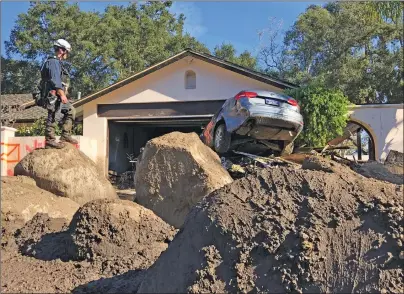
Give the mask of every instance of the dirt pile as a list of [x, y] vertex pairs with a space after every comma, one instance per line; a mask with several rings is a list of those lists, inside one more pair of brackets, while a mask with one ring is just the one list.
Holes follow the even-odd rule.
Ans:
[[71, 235], [73, 243], [73, 258], [77, 260], [95, 260], [99, 259], [108, 260], [109, 263], [122, 263], [129, 262], [124, 266], [129, 269], [137, 269], [149, 267], [167, 247], [175, 235], [176, 230], [157, 217], [152, 211], [132, 202], [124, 200], [96, 200], [86, 204], [77, 211], [69, 227], [69, 234]]
[[[64, 293], [70, 292], [74, 288], [100, 278], [100, 272], [99, 267], [86, 262], [63, 262], [57, 259], [53, 260], [41, 258], [47, 255], [54, 254], [56, 250], [60, 250], [61, 243], [57, 243], [53, 237], [52, 242], [48, 242], [48, 246], [37, 246], [47, 239], [51, 239], [51, 236], [58, 236], [62, 230], [66, 230], [68, 222], [64, 219], [51, 218], [46, 214], [39, 213], [26, 223], [16, 230], [9, 229], [8, 234], [8, 244], [2, 244], [1, 251], [1, 293], [32, 293], [36, 292], [47, 293], [53, 293], [57, 292]], [[7, 222], [8, 225], [14, 222]]]
[[142, 154], [141, 159], [137, 166], [135, 178], [136, 196], [136, 201], [140, 204], [152, 210], [165, 221], [177, 228], [181, 227], [190, 209], [204, 197], [213, 191], [233, 181], [228, 172], [221, 166], [219, 156], [205, 145], [201, 141], [196, 133], [187, 133], [174, 132], [151, 140], [147, 144]]
[[72, 292], [76, 293], [103, 292], [107, 289], [116, 292], [134, 292], [138, 287], [144, 270], [152, 264], [166, 248], [177, 232], [174, 228], [165, 223], [152, 212], [133, 202], [121, 200], [104, 200], [90, 201], [78, 210], [70, 224], [64, 218], [52, 218], [45, 214], [39, 213], [30, 220], [16, 228], [8, 227], [6, 240], [2, 235], [1, 256], [2, 260], [1, 279], [1, 291], [14, 293], [19, 292]]
[[67, 233], [69, 222], [62, 218], [51, 218], [46, 214], [39, 213], [21, 228], [15, 231], [14, 237], [20, 253], [26, 256], [35, 257], [36, 259], [48, 261], [59, 259], [63, 261], [68, 261], [72, 244], [71, 239]]
[[352, 165], [352, 169], [365, 177], [370, 178], [374, 178], [379, 180], [401, 185], [404, 184], [403, 168], [396, 165], [384, 165], [378, 162], [374, 161], [360, 164], [356, 164]]
[[22, 175], [30, 177], [35, 180], [37, 186], [56, 195], [69, 198], [82, 205], [91, 200], [108, 198], [113, 199], [118, 198], [115, 190], [105, 176], [100, 173], [94, 162], [83, 153], [73, 146], [68, 144], [63, 149], [37, 149], [25, 156], [15, 167], [15, 175]]
[[404, 234], [403, 225], [402, 186], [365, 178], [357, 174], [348, 167], [319, 158], [308, 158], [304, 163], [304, 169], [295, 169], [284, 167], [263, 170], [256, 176], [251, 175], [215, 191], [201, 202], [190, 212], [182, 228], [168, 248], [147, 271], [137, 293], [182, 292], [237, 292], [262, 291], [279, 292], [292, 291], [308, 293], [319, 292], [404, 292], [402, 264]]
[[63, 218], [70, 221], [73, 215], [79, 207], [77, 203], [69, 199], [57, 197], [53, 194], [41, 189], [35, 185], [35, 181], [29, 178], [22, 176], [17, 177], [5, 177], [1, 179], [1, 210], [2, 224], [4, 222], [20, 220], [22, 225], [38, 213], [46, 213], [53, 218]]

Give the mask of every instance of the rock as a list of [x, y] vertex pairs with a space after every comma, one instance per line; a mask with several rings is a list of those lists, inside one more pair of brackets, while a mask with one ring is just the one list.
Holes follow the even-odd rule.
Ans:
[[77, 203], [69, 199], [59, 197], [36, 186], [33, 183], [29, 178], [23, 177], [19, 177], [14, 179], [10, 178], [2, 178], [1, 193], [1, 208], [2, 220], [9, 221], [21, 220], [23, 224], [25, 223], [34, 217], [38, 213], [46, 213], [52, 218], [62, 218], [70, 221], [72, 217], [79, 207]]
[[404, 153], [398, 151], [392, 150], [391, 150], [387, 156], [385, 161], [384, 163], [388, 165], [393, 165], [401, 167], [401, 171], [403, 169], [404, 165]]
[[170, 239], [175, 235], [176, 230], [164, 222], [150, 210], [143, 207], [133, 202], [125, 200], [118, 200], [104, 199], [89, 202], [80, 208], [74, 216], [68, 230], [73, 242], [71, 254], [72, 258], [76, 260], [81, 260], [88, 259], [93, 260], [101, 257], [116, 262], [124, 262], [129, 261], [132, 263], [129, 269], [135, 269], [144, 268], [150, 266], [167, 247]]
[[198, 136], [194, 133], [187, 133], [174, 132], [157, 138], [150, 140], [143, 151], [141, 159], [137, 166], [135, 175], [136, 201], [140, 204], [152, 210], [165, 221], [177, 228], [181, 227], [189, 210], [205, 196], [217, 189], [233, 181], [228, 173], [221, 165], [220, 159], [216, 153], [208, 147], [202, 143]]
[[401, 251], [399, 254], [399, 258], [402, 260], [404, 260], [404, 251]]
[[37, 149], [25, 156], [15, 167], [15, 175], [22, 175], [30, 177], [34, 179], [38, 187], [48, 191], [56, 195], [68, 198], [82, 205], [91, 200], [108, 198], [113, 199], [118, 197], [115, 190], [105, 176], [100, 173], [94, 162], [83, 153], [69, 143], [63, 149]]
[[309, 238], [309, 236], [303, 232], [300, 232], [299, 235], [303, 240], [308, 240]]

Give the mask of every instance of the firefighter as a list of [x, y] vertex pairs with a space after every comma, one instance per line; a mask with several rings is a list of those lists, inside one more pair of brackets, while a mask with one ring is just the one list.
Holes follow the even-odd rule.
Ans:
[[[48, 112], [46, 123], [45, 136], [46, 148], [63, 148], [65, 142], [77, 145], [78, 141], [72, 138], [71, 134], [75, 119], [75, 109], [71, 104], [67, 97], [67, 93], [69, 74], [66, 68], [64, 68], [62, 61], [67, 59], [68, 55], [71, 51], [71, 46], [65, 39], [58, 39], [54, 44], [54, 56], [47, 59], [41, 69], [41, 82], [44, 88], [45, 98], [44, 96], [45, 105], [44, 105]], [[56, 113], [60, 110], [63, 115], [62, 122], [62, 132], [59, 143], [56, 140], [56, 136], [55, 132], [56, 126]]]

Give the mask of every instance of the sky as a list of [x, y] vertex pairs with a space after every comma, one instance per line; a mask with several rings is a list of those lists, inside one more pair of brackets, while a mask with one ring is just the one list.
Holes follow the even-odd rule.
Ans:
[[[258, 33], [266, 29], [270, 28], [272, 24], [282, 22], [282, 30], [286, 30], [290, 28], [299, 15], [311, 4], [322, 4], [322, 2], [256, 2], [252, 1], [234, 2], [227, 1], [219, 2], [205, 2], [199, 1], [195, 2], [175, 1], [170, 9], [177, 14], [183, 13], [186, 17], [185, 24], [185, 30], [202, 42], [212, 51], [216, 45], [224, 43], [230, 43], [234, 45], [238, 53], [248, 50], [255, 55], [258, 51], [259, 47], [262, 43], [259, 39]], [[1, 53], [4, 57], [5, 51], [4, 41], [8, 40], [12, 29], [20, 13], [26, 13], [29, 7], [29, 2], [6, 1], [1, 1]], [[129, 2], [116, 2], [112, 1], [106, 2], [89, 2], [79, 1], [79, 5], [82, 10], [89, 11], [102, 11], [109, 5], [127, 5]]]

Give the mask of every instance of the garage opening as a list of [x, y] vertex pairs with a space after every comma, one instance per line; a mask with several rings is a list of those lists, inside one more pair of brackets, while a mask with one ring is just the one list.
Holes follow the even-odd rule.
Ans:
[[119, 175], [126, 172], [133, 171], [134, 159], [139, 156], [141, 148], [144, 147], [149, 140], [171, 132], [177, 131], [187, 133], [195, 132], [200, 135], [204, 126], [209, 122], [210, 118], [201, 118], [197, 119], [169, 119], [137, 120], [109, 120], [109, 171]]

